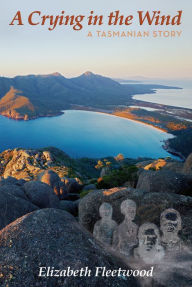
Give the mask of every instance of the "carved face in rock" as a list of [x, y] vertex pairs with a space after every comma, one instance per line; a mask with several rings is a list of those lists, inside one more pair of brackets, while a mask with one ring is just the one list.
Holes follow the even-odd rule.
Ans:
[[147, 251], [149, 251], [153, 249], [154, 247], [155, 246], [159, 244], [160, 236], [158, 228], [155, 224], [150, 223], [146, 223], [140, 226], [138, 235], [139, 241], [139, 245], [144, 247], [143, 248]]
[[178, 211], [177, 211], [173, 209], [167, 209], [161, 214], [160, 219], [160, 221], [161, 229], [164, 235], [165, 234], [178, 234], [178, 233], [181, 229], [181, 217]]
[[108, 203], [104, 202], [106, 203], [102, 203], [99, 209], [99, 211], [101, 218], [106, 218], [104, 219], [111, 218], [112, 218], [112, 206]]
[[136, 212], [136, 203], [132, 200], [126, 200], [122, 202], [121, 205], [120, 210], [121, 208], [121, 213], [127, 218], [130, 220], [133, 220], [135, 218]]

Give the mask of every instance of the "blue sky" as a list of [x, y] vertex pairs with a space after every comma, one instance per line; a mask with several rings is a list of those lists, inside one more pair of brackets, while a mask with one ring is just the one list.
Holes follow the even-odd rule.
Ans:
[[[35, 0], [31, 1], [21, 0], [8, 0], [0, 3], [0, 29], [1, 43], [0, 47], [1, 51], [0, 56], [0, 75], [9, 76], [31, 74], [45, 74], [52, 73], [57, 71], [68, 77], [76, 76], [88, 70], [112, 77], [120, 77], [127, 78], [133, 76], [158, 77], [165, 78], [177, 78], [192, 77], [192, 62], [191, 51], [192, 47], [191, 26], [191, 20], [192, 2], [188, 0], [163, 0], [159, 1], [155, 0], [136, 0], [132, 1], [124, 0], [96, 0], [81, 0], [83, 1], [73, 0], [68, 1], [60, 0]], [[50, 32], [47, 26], [37, 26], [33, 27], [28, 25], [27, 20], [28, 15], [35, 10], [41, 11], [43, 15], [59, 15], [63, 9], [68, 14], [79, 14], [88, 15], [92, 9], [97, 14], [103, 14], [106, 20], [110, 11], [120, 10], [122, 14], [128, 15], [132, 14], [137, 18], [137, 10], [160, 10], [166, 14], [176, 14], [178, 10], [183, 10], [182, 22], [181, 26], [166, 27], [144, 26], [141, 28], [136, 20], [133, 25], [126, 27], [117, 27], [113, 28], [105, 25], [99, 27], [91, 28], [87, 26], [85, 20], [83, 29], [80, 31], [73, 31], [72, 27], [61, 26]], [[87, 34], [89, 30], [93, 31], [100, 30], [106, 31], [111, 30], [127, 31], [128, 30], [148, 30], [151, 32], [161, 30], [182, 30], [182, 36], [179, 38], [159, 38], [155, 39], [151, 37], [146, 39], [124, 38], [100, 38], [96, 37], [88, 38]], [[9, 24], [18, 10], [20, 10], [23, 18], [24, 26], [9, 26]]]

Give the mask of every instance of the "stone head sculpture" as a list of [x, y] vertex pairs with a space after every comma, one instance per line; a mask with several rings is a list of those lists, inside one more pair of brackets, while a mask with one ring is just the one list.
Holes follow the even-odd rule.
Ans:
[[104, 202], [105, 203], [102, 203], [99, 209], [99, 212], [101, 219], [96, 222], [94, 226], [93, 233], [94, 237], [98, 239], [100, 241], [107, 245], [111, 245], [112, 243], [113, 233], [116, 227], [117, 227], [117, 223], [113, 220], [112, 219], [112, 214], [113, 210], [112, 206], [108, 203]]
[[105, 203], [102, 203], [99, 209], [99, 213], [102, 219], [110, 219], [112, 218], [112, 214], [113, 210], [111, 205], [109, 203], [103, 202]]
[[139, 241], [139, 245], [141, 245], [145, 246], [146, 251], [150, 251], [153, 247], [159, 244], [160, 240], [160, 235], [158, 227], [155, 224], [151, 223], [146, 223], [142, 225], [141, 225], [139, 229], [138, 236]]
[[134, 252], [135, 257], [138, 258], [142, 259], [145, 263], [150, 264], [156, 263], [160, 261], [164, 256], [164, 249], [160, 244], [160, 233], [158, 228], [155, 224], [151, 223], [144, 223], [144, 224], [140, 226], [138, 234], [139, 244], [138, 248], [135, 249]]
[[120, 206], [120, 210], [121, 212], [125, 217], [123, 221], [117, 228], [114, 233], [113, 240], [113, 248], [125, 256], [130, 256], [131, 250], [132, 252], [133, 247], [137, 245], [138, 241], [137, 237], [138, 227], [133, 221], [135, 217], [136, 213], [136, 203], [132, 200], [127, 199], [122, 202]]
[[128, 200], [123, 201], [121, 204], [120, 209], [122, 214], [125, 215], [125, 218], [131, 221], [135, 218], [136, 212], [136, 203], [132, 200], [126, 199]]
[[163, 211], [160, 217], [160, 225], [161, 230], [165, 236], [165, 234], [173, 234], [177, 235], [180, 230], [181, 230], [182, 226], [181, 216], [180, 216], [179, 212], [174, 209], [170, 208], [171, 209], [165, 209], [167, 210]]

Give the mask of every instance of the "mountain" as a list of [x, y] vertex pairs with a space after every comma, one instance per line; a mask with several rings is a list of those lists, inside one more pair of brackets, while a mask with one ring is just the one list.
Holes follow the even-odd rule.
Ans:
[[11, 86], [10, 90], [7, 92], [5, 96], [1, 99], [0, 104], [0, 108], [2, 111], [2, 115], [18, 119], [20, 119], [20, 115], [21, 113], [26, 115], [24, 119], [28, 119], [28, 115], [29, 115], [34, 112], [34, 107], [31, 103], [27, 97], [22, 96], [22, 92], [19, 91], [15, 89]]
[[80, 106], [98, 109], [105, 109], [112, 110], [119, 105], [126, 105], [127, 103], [131, 103], [131, 96], [140, 93], [152, 93], [154, 88], [168, 88], [163, 86], [151, 85], [143, 85], [139, 84], [131, 85], [122, 85], [115, 81], [109, 78], [94, 74], [91, 72], [87, 72], [78, 77], [69, 79], [68, 79], [58, 73], [55, 73], [47, 75], [38, 75], [18, 76], [11, 78], [0, 77], [0, 114], [15, 119], [31, 119], [44, 116], [52, 116], [61, 114], [62, 110], [69, 109]]
[[77, 85], [92, 91], [94, 89], [98, 91], [98, 90], [102, 90], [104, 88], [114, 89], [115, 88], [121, 88], [121, 85], [117, 82], [109, 78], [94, 74], [93, 73], [88, 71], [89, 72], [86, 72], [80, 76], [72, 79], [73, 83], [74, 83]]

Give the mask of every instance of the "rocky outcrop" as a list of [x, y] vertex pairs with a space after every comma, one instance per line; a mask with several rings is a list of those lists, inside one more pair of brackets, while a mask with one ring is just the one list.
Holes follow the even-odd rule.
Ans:
[[183, 173], [183, 162], [179, 161], [174, 161], [174, 160], [170, 158], [165, 158], [167, 159], [161, 159], [153, 160], [143, 161], [136, 164], [136, 165], [139, 169], [150, 170], [156, 170], [156, 171], [161, 169], [166, 170], [170, 170], [177, 173]]
[[50, 170], [46, 170], [45, 172], [41, 173], [39, 177], [41, 181], [47, 184], [52, 187], [55, 193], [61, 200], [64, 199], [69, 199], [69, 197], [72, 197], [79, 193], [82, 189], [83, 187], [78, 180], [79, 179], [71, 178], [60, 178], [54, 171]]
[[189, 155], [184, 162], [182, 161], [176, 161], [170, 158], [154, 160], [145, 161], [137, 163], [136, 166], [139, 168], [146, 170], [157, 170], [161, 169], [165, 170], [169, 170], [176, 173], [180, 173], [188, 175], [192, 175], [192, 154], [189, 154]]
[[58, 198], [51, 187], [48, 185], [39, 181], [31, 181], [25, 183], [24, 186], [25, 193], [28, 198], [32, 203], [41, 208], [55, 208], [59, 207], [59, 200]]
[[52, 154], [48, 151], [43, 151], [43, 156], [44, 156], [46, 160], [46, 164], [47, 166], [51, 166], [52, 165], [54, 160]]
[[10, 177], [8, 176], [14, 177], [17, 179], [22, 179], [29, 180], [31, 179], [42, 170], [43, 158], [42, 161], [37, 157], [36, 157], [39, 152], [34, 150], [28, 150], [16, 149], [12, 151], [12, 155], [8, 163], [5, 165], [3, 174], [5, 178]]
[[45, 183], [51, 187], [54, 191], [57, 196], [60, 197], [61, 180], [60, 178], [54, 171], [50, 170], [46, 170], [46, 171], [41, 174], [40, 173], [40, 178], [41, 182]]
[[[164, 160], [139, 162], [137, 174], [139, 178], [136, 190], [136, 179], [133, 186], [129, 180], [122, 183], [123, 187], [118, 187], [110, 189], [95, 189], [100, 185], [91, 184], [97, 181], [90, 176], [84, 177], [85, 166], [87, 161], [82, 164], [79, 159], [80, 174], [73, 172], [77, 166], [78, 161], [74, 162], [60, 151], [52, 152], [53, 148], [45, 150], [26, 150], [18, 149], [6, 151], [0, 154], [0, 180], [0, 229], [4, 228], [0, 233], [0, 286], [21, 287], [24, 281], [25, 286], [49, 286], [53, 287], [66, 286], [74, 287], [85, 286], [136, 286], [136, 281], [131, 278], [127, 279], [120, 277], [78, 277], [42, 278], [38, 277], [39, 266], [53, 266], [58, 269], [64, 269], [69, 266], [72, 270], [88, 266], [93, 271], [96, 266], [103, 266], [113, 270], [124, 265], [121, 260], [117, 259], [113, 253], [95, 240], [89, 232], [93, 232], [94, 225], [100, 219], [99, 208], [103, 202], [110, 203], [113, 209], [112, 218], [119, 224], [123, 222], [124, 216], [120, 210], [121, 203], [125, 200], [130, 199], [134, 200], [137, 206], [137, 212], [134, 223], [140, 226], [148, 221], [160, 227], [160, 215], [165, 209], [173, 208], [180, 212], [182, 220], [182, 229], [179, 235], [187, 248], [192, 245], [192, 179], [191, 172], [192, 160], [190, 156], [184, 164], [173, 160], [166, 159], [166, 165]], [[156, 269], [157, 278], [153, 277], [153, 287], [166, 287], [167, 277], [171, 283], [167, 286], [185, 286], [185, 282], [189, 282], [187, 276], [175, 280], [175, 270], [169, 271], [165, 281], [158, 281], [160, 272]], [[67, 164], [74, 163], [73, 167], [67, 176], [67, 169], [64, 165], [65, 159]], [[129, 264], [132, 269], [135, 263], [124, 257], [127, 270]], [[83, 178], [85, 185], [76, 177]], [[186, 258], [180, 262], [189, 263]], [[162, 264], [167, 269], [170, 265], [168, 261], [168, 265]], [[113, 166], [113, 170], [120, 168]], [[92, 162], [93, 169], [96, 164]], [[179, 270], [175, 269], [179, 275]]]
[[53, 169], [53, 166], [61, 173], [65, 172], [67, 175], [68, 168], [65, 164], [65, 160], [69, 164], [72, 160], [63, 152], [55, 148], [50, 148], [44, 150], [38, 149], [40, 150], [30, 149], [21, 149], [7, 150], [0, 154], [0, 173], [4, 178], [13, 177], [16, 179], [22, 179], [28, 181], [32, 179], [37, 179], [40, 173], [46, 172], [44, 171]]
[[145, 171], [140, 174], [137, 185], [137, 189], [140, 189], [144, 191], [151, 192], [171, 192], [179, 194], [190, 195], [192, 195], [192, 177], [182, 174], [176, 173], [170, 170], [161, 170], [157, 171]]
[[[56, 287], [62, 286], [71, 287], [105, 286], [108, 287], [134, 287], [138, 286], [136, 280], [131, 277], [111, 277], [94, 276], [96, 266], [104, 266], [108, 269], [114, 270], [119, 268], [128, 269], [129, 267], [122, 263], [94, 240], [90, 233], [84, 230], [76, 221], [72, 215], [64, 211], [55, 209], [43, 209], [26, 215], [20, 218], [8, 226], [0, 232], [0, 273], [4, 275], [0, 277], [0, 283], [2, 287], [9, 286], [36, 286], [43, 287], [47, 286]], [[70, 270], [79, 270], [87, 266], [91, 271], [91, 276], [81, 277], [39, 277], [40, 267], [53, 267], [60, 270], [66, 270], [70, 266]]]
[[76, 178], [62, 178], [62, 181], [65, 185], [67, 193], [79, 193], [82, 189], [83, 187], [81, 182]]
[[158, 170], [166, 166], [167, 162], [165, 159], [160, 159], [153, 161], [153, 162], [146, 165], [144, 167], [145, 170], [149, 170], [151, 169]]

